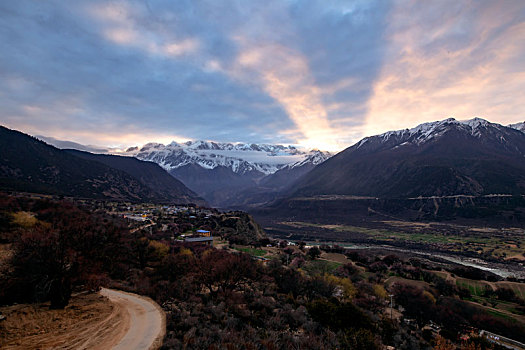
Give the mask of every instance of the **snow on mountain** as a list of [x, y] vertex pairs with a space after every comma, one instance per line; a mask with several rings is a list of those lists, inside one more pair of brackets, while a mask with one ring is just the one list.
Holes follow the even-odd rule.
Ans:
[[142, 160], [153, 161], [168, 171], [191, 164], [195, 164], [207, 169], [213, 169], [219, 166], [224, 166], [241, 175], [252, 172], [259, 172], [265, 175], [271, 174], [286, 166], [298, 166], [310, 162], [315, 165], [329, 158], [331, 153], [314, 150], [302, 150], [293, 146], [273, 145], [266, 144], [222, 143], [203, 141], [190, 141], [183, 143], [173, 142], [167, 145], [156, 143], [149, 143], [140, 148], [136, 147], [130, 148], [124, 153]]
[[323, 162], [328, 159], [332, 156], [332, 154], [328, 152], [316, 150], [312, 150], [307, 157], [303, 159], [292, 164], [286, 165], [291, 169], [296, 168], [308, 164], [317, 165]]
[[[483, 136], [488, 129], [502, 130], [507, 128], [499, 124], [492, 123], [480, 118], [475, 118], [468, 120], [457, 120], [453, 118], [449, 118], [441, 121], [430, 122], [421, 124], [413, 128], [387, 132], [379, 135], [365, 138], [358, 142], [355, 147], [359, 148], [372, 139], [380, 139], [382, 142], [393, 141], [397, 143], [396, 147], [412, 144], [420, 145], [440, 136], [454, 128], [461, 130], [471, 135], [479, 138]], [[508, 126], [519, 130], [524, 127], [523, 123], [519, 123]]]
[[525, 133], [525, 121], [523, 122], [513, 124], [509, 124], [508, 127], [518, 130]]

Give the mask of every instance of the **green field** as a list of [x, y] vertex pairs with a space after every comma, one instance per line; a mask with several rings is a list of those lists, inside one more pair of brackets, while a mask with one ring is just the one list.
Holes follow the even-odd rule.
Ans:
[[514, 323], [517, 322], [516, 319], [507, 314], [500, 312], [492, 310], [486, 310], [486, 312], [494, 316], [496, 316], [505, 319]]
[[470, 294], [474, 296], [480, 297], [484, 296], [485, 292], [486, 289], [492, 290], [492, 289], [489, 284], [483, 281], [479, 281], [471, 280], [463, 278], [457, 278], [456, 281], [456, 285], [461, 288], [469, 290]]
[[233, 249], [237, 250], [238, 251], [244, 252], [253, 256], [257, 256], [261, 257], [267, 254], [267, 252], [266, 251], [262, 249], [258, 249], [249, 247], [234, 247]]
[[429, 271], [433, 273], [439, 277], [446, 280], [448, 275], [448, 273], [440, 271]]
[[329, 274], [333, 273], [338, 267], [342, 265], [341, 263], [331, 261], [321, 260], [317, 260], [313, 261], [310, 261], [304, 265], [302, 269], [311, 275], [316, 275], [328, 273]]

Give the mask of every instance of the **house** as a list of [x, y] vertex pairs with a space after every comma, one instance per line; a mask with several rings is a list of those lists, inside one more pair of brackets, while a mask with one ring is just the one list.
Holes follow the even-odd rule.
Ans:
[[184, 238], [184, 242], [187, 243], [192, 243], [203, 244], [211, 246], [213, 246], [213, 237], [209, 236], [198, 236], [192, 235], [194, 236], [185, 236]]
[[197, 235], [207, 237], [211, 237], [211, 232], [206, 230], [205, 230], [200, 229], [196, 231]]
[[212, 236], [210, 231], [206, 230], [198, 229], [194, 235], [186, 236], [184, 238], [184, 242], [189, 243], [205, 244], [211, 246], [213, 245], [213, 236]]
[[124, 215], [124, 218], [131, 220], [142, 222], [146, 221], [147, 220], [147, 216], [143, 215]]

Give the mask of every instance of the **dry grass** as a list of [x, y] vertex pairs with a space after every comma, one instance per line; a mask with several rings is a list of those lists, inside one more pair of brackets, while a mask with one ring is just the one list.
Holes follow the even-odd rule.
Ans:
[[13, 250], [11, 248], [11, 244], [0, 244], [0, 266], [7, 263], [7, 261], [11, 258], [13, 254]]
[[408, 279], [403, 278], [398, 276], [392, 276], [387, 279], [384, 284], [387, 288], [390, 288], [394, 284], [408, 285], [411, 286], [424, 289], [429, 289], [430, 287], [429, 283], [423, 281], [419, 281]]
[[519, 297], [524, 300], [525, 300], [525, 283], [512, 282], [508, 281], [502, 281], [494, 283], [499, 287], [510, 289], [512, 289], [518, 297]]
[[431, 223], [416, 222], [400, 221], [386, 220], [388, 221], [380, 221], [383, 223], [392, 226], [396, 227], [411, 228], [421, 229], [425, 228], [429, 228], [431, 225]]
[[506, 258], [504, 259], [507, 260], [512, 260], [512, 259], [516, 260], [525, 261], [525, 255], [523, 254], [514, 254], [516, 255], [509, 256]]
[[321, 256], [322, 259], [339, 263], [344, 264], [346, 264], [350, 262], [344, 254], [334, 253], [322, 253]]

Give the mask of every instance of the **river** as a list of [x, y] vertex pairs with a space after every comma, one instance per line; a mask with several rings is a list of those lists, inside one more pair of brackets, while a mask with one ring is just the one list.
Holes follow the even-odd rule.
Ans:
[[[380, 245], [368, 244], [364, 245], [344, 243], [330, 242], [330, 245], [338, 245], [348, 250], [369, 249], [380, 249], [394, 251], [419, 255], [438, 258], [454, 263], [465, 266], [472, 267], [485, 271], [491, 272], [503, 278], [512, 277], [523, 279], [525, 279], [525, 267], [519, 265], [489, 262], [477, 258], [456, 256], [439, 253], [433, 253], [416, 250], [405, 249], [386, 245]], [[314, 242], [307, 242], [307, 246], [318, 246], [322, 243]]]

